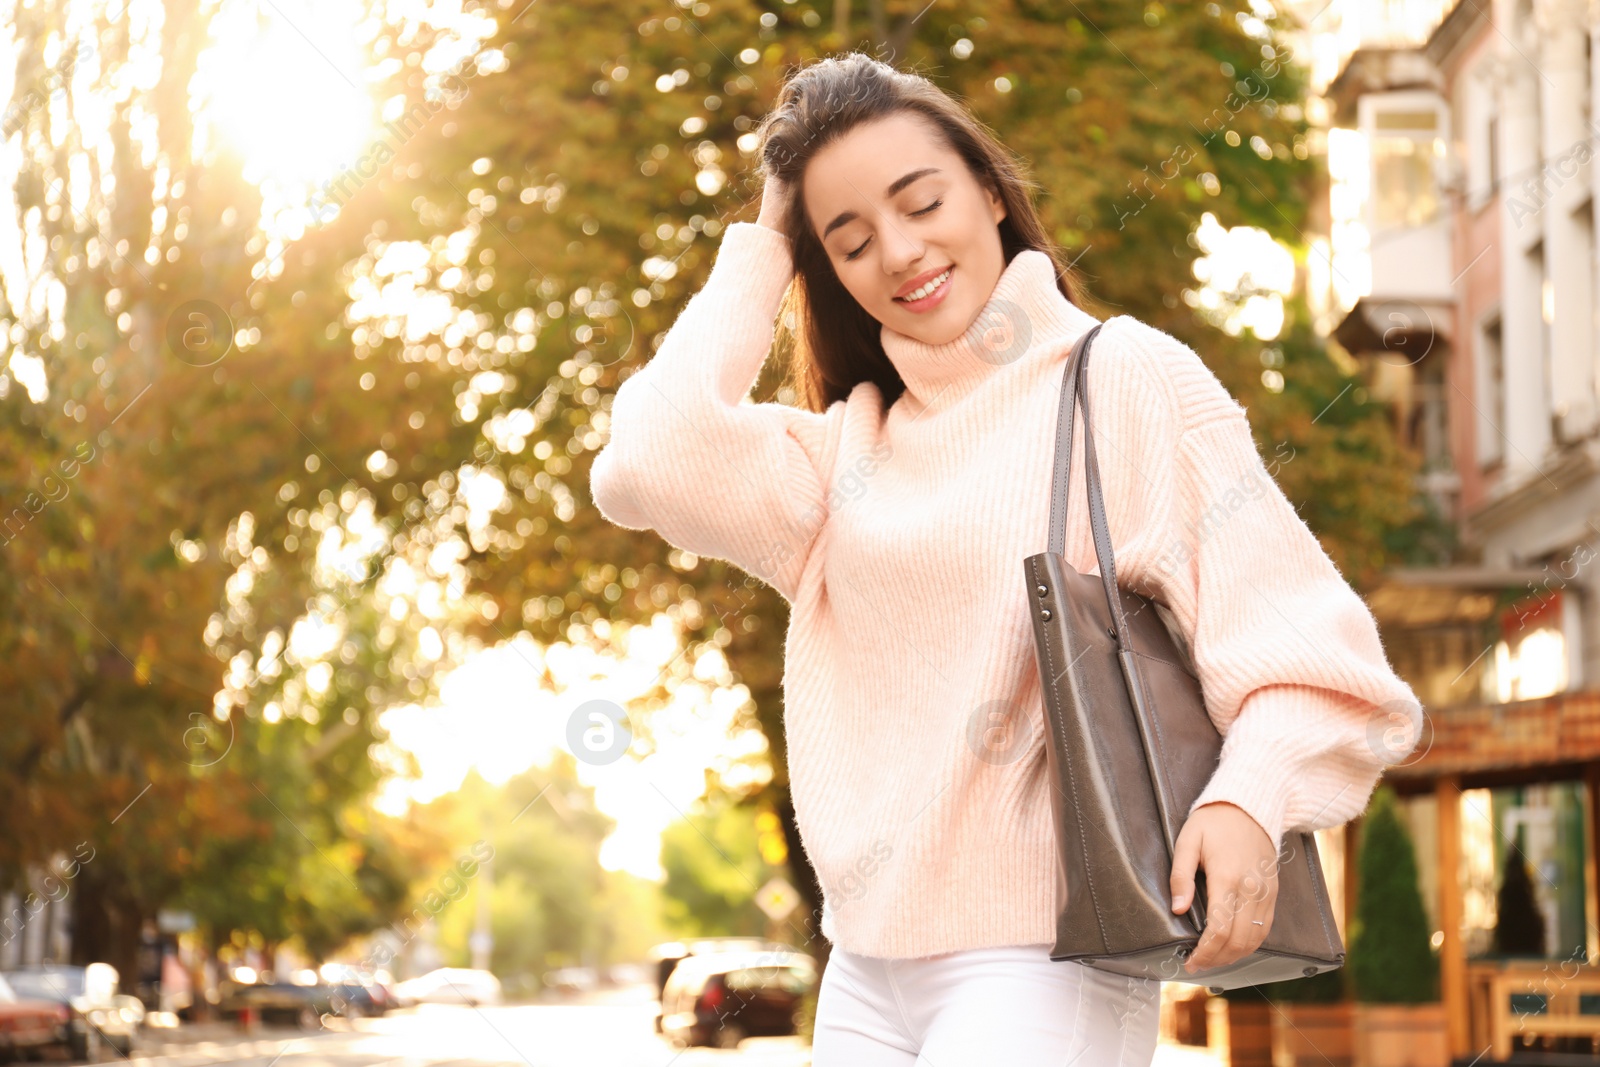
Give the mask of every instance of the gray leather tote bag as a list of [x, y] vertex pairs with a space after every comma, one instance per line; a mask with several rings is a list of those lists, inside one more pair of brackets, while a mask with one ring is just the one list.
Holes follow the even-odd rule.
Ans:
[[[1342, 965], [1346, 954], [1335, 924], [1313, 833], [1286, 832], [1278, 859], [1278, 894], [1267, 938], [1252, 954], [1230, 964], [1188, 974], [1181, 969], [1204, 929], [1207, 901], [1203, 869], [1198, 871], [1191, 908], [1180, 915], [1171, 911], [1170, 879], [1174, 843], [1192, 805], [1217, 767], [1223, 740], [1206, 710], [1198, 676], [1151, 599], [1118, 587], [1091, 427], [1086, 368], [1097, 324], [1074, 346], [1063, 380], [1053, 472], [1048, 550], [1024, 560], [1049, 737], [1046, 742], [1051, 804], [1060, 858], [1057, 900], [1062, 900], [1051, 957], [1125, 975], [1209, 986], [1214, 991], [1312, 975]], [[1081, 573], [1063, 561], [1075, 403], [1083, 405], [1085, 480], [1099, 576]]]

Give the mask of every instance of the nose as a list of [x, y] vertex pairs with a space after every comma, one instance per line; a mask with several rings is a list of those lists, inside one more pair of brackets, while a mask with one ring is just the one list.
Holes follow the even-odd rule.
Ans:
[[910, 267], [924, 256], [924, 244], [891, 222], [885, 228], [880, 238], [883, 255], [882, 260], [885, 272], [892, 278], [906, 276]]

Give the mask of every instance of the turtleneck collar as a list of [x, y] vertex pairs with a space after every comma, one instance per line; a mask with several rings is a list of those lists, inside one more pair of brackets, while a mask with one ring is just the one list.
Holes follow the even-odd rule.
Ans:
[[906, 384], [907, 394], [925, 408], [944, 409], [990, 374], [1034, 357], [1053, 346], [1043, 343], [1060, 338], [1072, 340], [1099, 321], [1066, 299], [1057, 287], [1055, 265], [1048, 253], [1026, 248], [1010, 259], [978, 316], [963, 334], [945, 344], [931, 345], [882, 325], [880, 337], [884, 351]]

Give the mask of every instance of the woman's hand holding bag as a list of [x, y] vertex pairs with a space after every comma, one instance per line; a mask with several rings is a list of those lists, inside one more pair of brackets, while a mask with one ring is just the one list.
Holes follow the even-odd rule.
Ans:
[[1209, 903], [1204, 932], [1183, 969], [1189, 973], [1208, 967], [1230, 964], [1249, 955], [1264, 942], [1271, 928], [1278, 890], [1278, 855], [1267, 832], [1243, 809], [1229, 802], [1220, 801], [1200, 806], [1188, 817], [1176, 841], [1171, 879], [1172, 911], [1182, 914], [1191, 907], [1197, 864], [1205, 874]]

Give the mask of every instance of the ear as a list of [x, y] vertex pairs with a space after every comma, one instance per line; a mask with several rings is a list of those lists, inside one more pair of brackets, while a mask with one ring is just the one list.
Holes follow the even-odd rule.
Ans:
[[996, 225], [1003, 221], [1008, 215], [1004, 201], [999, 196], [995, 189], [989, 186], [985, 186], [985, 192], [990, 202], [993, 219]]

